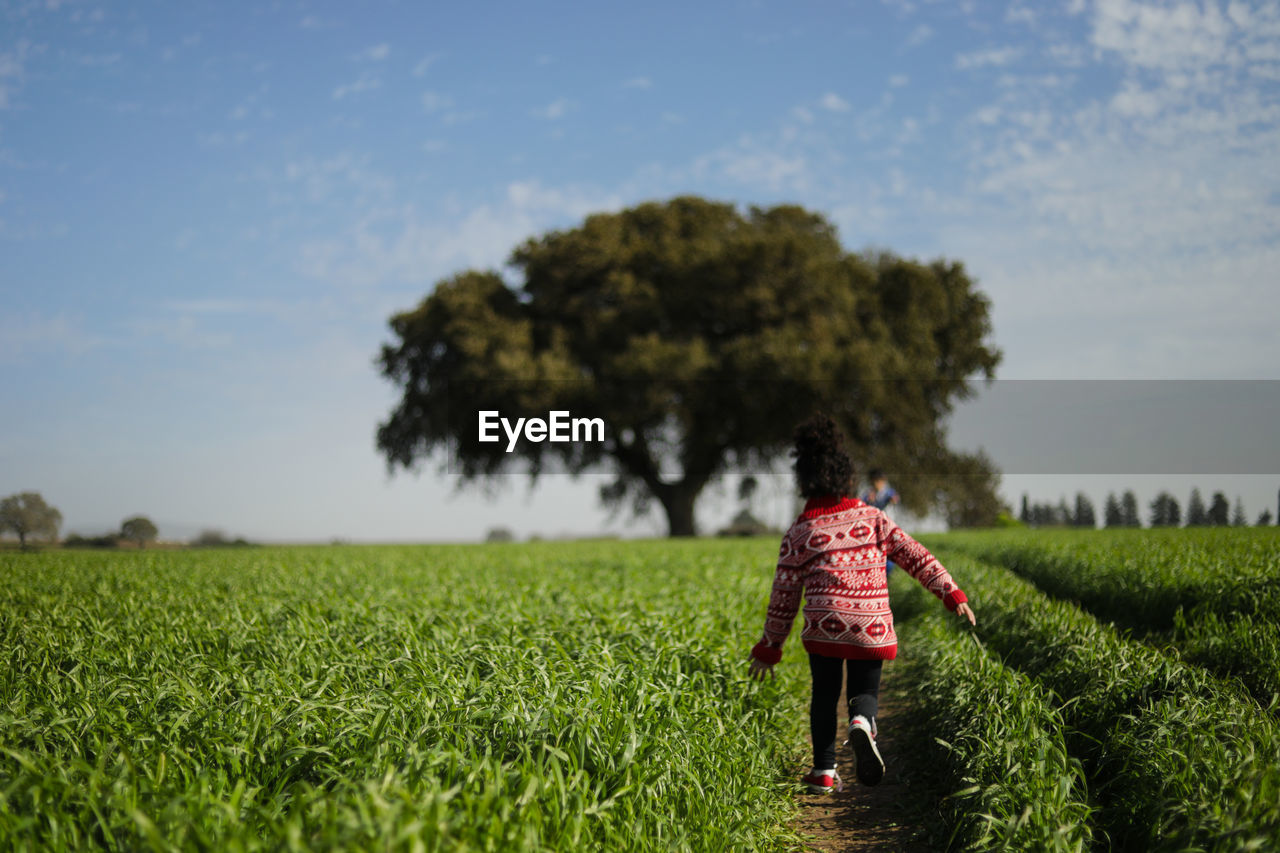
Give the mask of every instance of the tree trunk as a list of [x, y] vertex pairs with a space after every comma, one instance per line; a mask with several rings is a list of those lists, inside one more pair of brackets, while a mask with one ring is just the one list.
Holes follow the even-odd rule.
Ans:
[[666, 513], [669, 525], [669, 537], [691, 537], [697, 535], [694, 514], [694, 509], [697, 497], [701, 489], [684, 482], [672, 484], [666, 488], [662, 489], [658, 495]]

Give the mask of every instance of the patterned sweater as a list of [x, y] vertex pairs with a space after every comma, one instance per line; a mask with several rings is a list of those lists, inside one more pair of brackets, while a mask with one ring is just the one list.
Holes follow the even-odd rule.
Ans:
[[779, 661], [803, 594], [805, 601], [802, 641], [807, 652], [847, 659], [894, 659], [898, 648], [886, 583], [886, 556], [942, 600], [950, 611], [968, 599], [937, 559], [879, 510], [854, 498], [830, 497], [809, 499], [802, 514], [784, 535], [761, 641], [751, 650], [754, 657], [768, 664]]

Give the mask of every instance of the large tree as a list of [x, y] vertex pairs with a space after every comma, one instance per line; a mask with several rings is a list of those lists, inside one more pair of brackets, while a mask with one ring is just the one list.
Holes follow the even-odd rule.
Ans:
[[[820, 409], [842, 423], [860, 466], [876, 465], [911, 483], [902, 500], [913, 511], [973, 504], [972, 483], [988, 481], [989, 463], [946, 448], [944, 420], [956, 401], [969, 397], [973, 378], [992, 378], [1000, 354], [990, 345], [989, 303], [957, 261], [920, 263], [884, 253], [869, 257], [846, 252], [826, 218], [793, 205], [748, 210], [689, 196], [588, 217], [580, 226], [531, 239], [515, 250], [510, 261], [520, 280], [510, 284], [494, 271], [465, 271], [439, 283], [417, 307], [390, 319], [395, 340], [380, 351], [381, 373], [401, 389], [403, 397], [376, 433], [390, 467], [410, 468], [439, 449], [462, 482], [488, 478], [521, 465], [536, 477], [554, 463], [573, 473], [604, 467], [614, 476], [600, 491], [607, 504], [643, 512], [654, 499], [663, 506], [673, 535], [694, 534], [694, 504], [706, 485], [729, 471], [749, 472], [786, 453], [794, 424]], [[506, 441], [479, 441], [478, 411], [497, 410], [505, 417], [542, 416], [555, 409], [602, 419], [607, 426], [603, 442], [522, 442], [509, 454]]]
[[25, 492], [7, 497], [0, 501], [0, 534], [11, 531], [18, 536], [21, 548], [26, 549], [28, 536], [42, 536], [51, 541], [55, 541], [63, 518], [60, 512], [47, 504], [39, 492]]

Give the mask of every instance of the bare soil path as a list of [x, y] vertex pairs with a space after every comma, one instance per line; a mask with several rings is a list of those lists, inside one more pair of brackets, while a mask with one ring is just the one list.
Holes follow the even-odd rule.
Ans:
[[[906, 759], [910, 752], [902, 743], [913, 734], [906, 727], [908, 696], [900, 689], [891, 664], [884, 669], [880, 696], [877, 745], [886, 763], [885, 777], [879, 785], [871, 787], [860, 785], [854, 773], [854, 758], [843, 742], [847, 724], [847, 713], [843, 697], [841, 703], [837, 756], [845, 788], [843, 792], [824, 795], [797, 794], [801, 810], [796, 827], [812, 839], [812, 849], [826, 853], [865, 853], [869, 851], [932, 851], [923, 823], [930, 808], [920, 798], [928, 795], [910, 785], [912, 769]], [[796, 779], [808, 770], [806, 766], [796, 770]]]

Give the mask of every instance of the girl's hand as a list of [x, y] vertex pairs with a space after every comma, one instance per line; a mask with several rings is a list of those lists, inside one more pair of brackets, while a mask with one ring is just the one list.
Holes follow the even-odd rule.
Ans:
[[766, 671], [772, 679], [777, 677], [773, 670], [773, 664], [764, 663], [758, 659], [753, 657], [751, 661], [750, 670], [750, 676], [753, 680], [760, 681], [764, 681]]
[[959, 615], [967, 619], [971, 625], [976, 625], [976, 616], [966, 602], [958, 604], [955, 612]]

